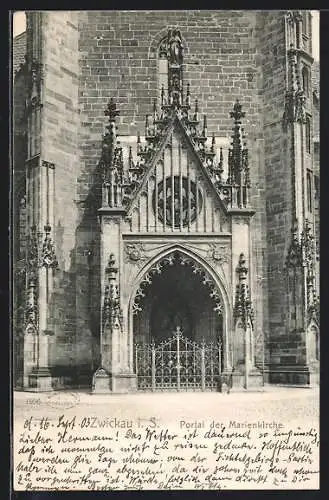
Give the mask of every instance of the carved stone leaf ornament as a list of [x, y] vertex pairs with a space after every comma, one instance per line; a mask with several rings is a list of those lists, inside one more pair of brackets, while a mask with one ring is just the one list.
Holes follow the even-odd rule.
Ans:
[[216, 244], [209, 244], [209, 249], [207, 253], [207, 258], [212, 261], [216, 264], [221, 264], [229, 262], [229, 257], [228, 248], [225, 246], [220, 245]]
[[130, 262], [138, 264], [147, 260], [149, 258], [145, 255], [145, 251], [144, 246], [142, 243], [126, 243], [125, 247], [124, 247], [127, 257]]

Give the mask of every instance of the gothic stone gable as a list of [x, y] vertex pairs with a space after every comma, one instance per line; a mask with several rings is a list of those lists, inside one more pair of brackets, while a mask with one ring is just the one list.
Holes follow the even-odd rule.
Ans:
[[179, 118], [174, 115], [161, 141], [156, 147], [156, 151], [150, 163], [146, 168], [143, 179], [131, 200], [127, 213], [130, 223], [130, 230], [134, 232], [205, 232], [210, 233], [228, 231], [228, 222], [225, 214], [226, 208], [210, 177]]

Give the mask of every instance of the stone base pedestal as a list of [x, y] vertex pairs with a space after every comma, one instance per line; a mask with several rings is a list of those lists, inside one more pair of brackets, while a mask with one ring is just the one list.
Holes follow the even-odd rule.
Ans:
[[318, 387], [320, 384], [320, 363], [317, 361], [314, 362], [309, 364], [309, 383], [310, 387]]
[[127, 373], [111, 374], [107, 372], [104, 368], [100, 368], [95, 371], [93, 378], [92, 387], [92, 391], [94, 394], [125, 393], [129, 393], [137, 391], [137, 380], [135, 374]]
[[236, 391], [240, 391], [244, 389], [247, 390], [251, 390], [263, 387], [264, 382], [263, 381], [263, 374], [256, 368], [251, 369], [248, 374], [247, 381], [247, 387], [246, 384], [246, 377], [244, 371], [244, 367], [240, 367], [242, 368], [235, 370], [233, 374], [232, 388], [232, 392]]
[[39, 367], [32, 370], [31, 374], [28, 375], [28, 387], [25, 389], [32, 392], [48, 392], [53, 390], [52, 383], [52, 377], [50, 372], [48, 368]]
[[258, 388], [262, 388], [264, 385], [264, 380], [263, 373], [256, 368], [255, 368], [250, 371], [250, 372], [248, 376], [248, 388], [250, 387], [251, 389]]
[[311, 370], [310, 373], [310, 382], [309, 382], [311, 387], [316, 387], [320, 385], [320, 375], [319, 370]]
[[[229, 392], [240, 391], [247, 388], [245, 386], [246, 378], [245, 380], [244, 366], [234, 370], [234, 372], [230, 371], [223, 371], [221, 378], [221, 383], [219, 389], [219, 391], [224, 393]], [[247, 389], [252, 389], [259, 388], [263, 387], [263, 374], [256, 368], [254, 368], [249, 371], [248, 378], [248, 382]]]

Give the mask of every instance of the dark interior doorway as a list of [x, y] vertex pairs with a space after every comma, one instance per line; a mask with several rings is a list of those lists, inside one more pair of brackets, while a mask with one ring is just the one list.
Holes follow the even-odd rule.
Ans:
[[160, 274], [156, 274], [152, 277], [152, 281], [144, 290], [145, 295], [141, 303], [142, 310], [134, 318], [134, 335], [136, 343], [148, 343], [153, 340], [158, 343], [172, 336], [176, 328], [180, 327], [184, 336], [199, 342], [203, 339], [207, 342], [214, 341], [222, 337], [222, 318], [214, 310], [214, 303], [209, 293], [209, 288], [203, 284], [200, 274], [193, 272], [193, 267], [186, 265], [182, 265], [180, 261], [176, 259], [172, 265], [168, 265]]

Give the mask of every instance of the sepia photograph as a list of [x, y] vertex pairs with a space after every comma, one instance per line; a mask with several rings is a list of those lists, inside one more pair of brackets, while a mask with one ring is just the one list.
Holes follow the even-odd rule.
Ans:
[[14, 491], [161, 490], [319, 490], [320, 279], [320, 121], [319, 10], [218, 10], [44, 10], [12, 11], [11, 66], [11, 298], [12, 486]]

